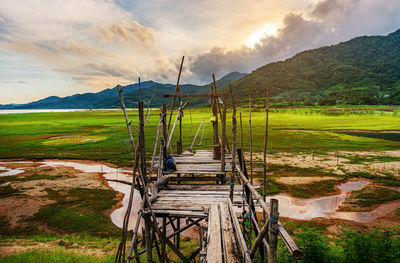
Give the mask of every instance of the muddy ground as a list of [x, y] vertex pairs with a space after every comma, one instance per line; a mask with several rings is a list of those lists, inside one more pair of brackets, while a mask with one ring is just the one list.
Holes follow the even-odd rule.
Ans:
[[[18, 161], [0, 160], [0, 170], [1, 186], [7, 182], [6, 177], [2, 177], [1, 173], [10, 169], [18, 169], [23, 172], [13, 176], [9, 186], [18, 192], [11, 194], [0, 195], [0, 217], [5, 218], [11, 228], [24, 225], [24, 219], [35, 215], [41, 207], [49, 205], [56, 202], [48, 197], [46, 189], [50, 189], [63, 192], [73, 188], [110, 189], [100, 172], [83, 172], [74, 168], [61, 166], [57, 167], [43, 166], [43, 162], [26, 160], [22, 162]], [[379, 176], [385, 176], [389, 174], [400, 181], [400, 159], [400, 151], [386, 151], [382, 152], [340, 152], [338, 163], [337, 153], [333, 152], [325, 155], [280, 153], [267, 155], [267, 164], [305, 168], [314, 168], [329, 171], [331, 175], [313, 176], [284, 176], [274, 179], [280, 184], [287, 186], [305, 185], [318, 182], [322, 184], [326, 181], [336, 180], [342, 183], [344, 175], [356, 172], [364, 172]], [[338, 235], [343, 231], [343, 227], [348, 227], [358, 230], [368, 231], [370, 229], [400, 226], [400, 200], [395, 200], [387, 202], [396, 208], [392, 211], [377, 219], [367, 223], [359, 223], [349, 220], [317, 218], [312, 220], [327, 225], [326, 231], [328, 235]], [[0, 243], [0, 254], [4, 255], [34, 249], [48, 249], [59, 247], [59, 242], [52, 241], [48, 242], [33, 241], [29, 239], [3, 239]], [[74, 245], [70, 243], [67, 247], [74, 249], [77, 253], [94, 254], [108, 253], [116, 247], [114, 243], [101, 248], [94, 247], [89, 249], [86, 245], [80, 244]], [[357, 207], [344, 205], [340, 206], [343, 211], [349, 210], [356, 211]], [[360, 157], [364, 158], [362, 163], [350, 163], [353, 157]], [[371, 158], [374, 156], [385, 157], [389, 156], [393, 159], [381, 161]], [[377, 204], [366, 208], [359, 209], [359, 211], [370, 211], [381, 204]], [[262, 154], [254, 153], [253, 157], [260, 162], [263, 158]], [[114, 208], [120, 207], [123, 195], [119, 193], [118, 197], [120, 201]], [[35, 179], [31, 177], [39, 175], [44, 179]], [[296, 220], [282, 218], [282, 222]], [[111, 167], [114, 165], [106, 164]]]

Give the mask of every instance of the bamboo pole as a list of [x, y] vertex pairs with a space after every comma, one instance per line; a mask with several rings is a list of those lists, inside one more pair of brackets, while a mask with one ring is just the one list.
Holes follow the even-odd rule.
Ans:
[[146, 112], [146, 116], [144, 126], [146, 127], [148, 120], [149, 119], [151, 114], [150, 111], [150, 107], [151, 103], [154, 98], [156, 94], [156, 92], [154, 92], [148, 103], [146, 109], [147, 107]]
[[138, 102], [142, 101], [141, 100], [141, 86], [140, 77], [138, 77]]
[[156, 140], [154, 146], [153, 153], [151, 161], [151, 163], [150, 167], [153, 167], [156, 153], [159, 139], [160, 135], [160, 131], [162, 124], [163, 114], [161, 111], [160, 114], [159, 121], [156, 134]]
[[243, 136], [242, 121], [242, 117], [241, 112], [239, 113], [240, 119], [240, 126], [241, 140], [241, 147], [243, 150]]
[[253, 146], [252, 133], [251, 113], [252, 113], [251, 102], [251, 88], [252, 87], [248, 86], [249, 96], [249, 129], [250, 149], [250, 175], [252, 185], [253, 183], [253, 158], [252, 160], [253, 155], [253, 151], [252, 146]]
[[[213, 116], [213, 121], [212, 119], [213, 127], [213, 159], [215, 160], [220, 159], [219, 142], [218, 136], [219, 138], [218, 131], [218, 118], [217, 107], [216, 102], [214, 97], [211, 98], [212, 103], [211, 104]], [[213, 87], [212, 85], [210, 86], [211, 90], [211, 94], [213, 94]]]
[[178, 110], [173, 126], [169, 135], [168, 141], [167, 144], [167, 148], [169, 148], [171, 144], [172, 137], [175, 129], [176, 124], [180, 114], [182, 108], [183, 109], [185, 107], [188, 102], [187, 101], [184, 105], [180, 105], [180, 108]]
[[189, 149], [187, 150], [191, 152], [193, 147], [198, 135], [200, 130], [203, 125], [204, 121], [205, 123], [205, 119], [204, 117], [195, 135], [191, 145]]
[[144, 176], [145, 182], [148, 183], [148, 179], [146, 175], [146, 161], [145, 142], [144, 123], [144, 115], [143, 106], [144, 106], [142, 101], [140, 101], [139, 104], [139, 141], [141, 158], [140, 167], [141, 172]]
[[[222, 115], [220, 103], [219, 96], [218, 92], [215, 78], [215, 74], [213, 72], [212, 77], [213, 77], [214, 91], [216, 96], [215, 98], [217, 102], [219, 113], [219, 115], [222, 122]], [[225, 142], [228, 149], [230, 152], [229, 142], [227, 137], [225, 137]]]
[[172, 104], [170, 117], [168, 123], [168, 131], [170, 126], [170, 125], [173, 112], [175, 104], [176, 97], [175, 96], [176, 96], [178, 91], [179, 91], [180, 94], [179, 85], [179, 83], [182, 70], [184, 60], [184, 56], [183, 55], [181, 62], [180, 68], [178, 76], [177, 84], [176, 85], [175, 94], [173, 100], [173, 103]]
[[118, 90], [121, 103], [122, 109], [123, 110], [126, 122], [126, 124], [128, 131], [130, 142], [132, 146], [133, 149], [135, 149], [135, 144], [134, 142], [132, 133], [130, 128], [131, 122], [130, 122], [127, 114], [125, 105], [122, 94], [122, 89], [120, 85], [118, 85]]
[[[263, 159], [263, 197], [264, 203], [266, 200], [266, 171], [267, 173], [266, 164], [267, 145], [268, 135], [268, 127], [269, 107], [269, 88], [267, 88], [266, 109], [265, 107], [266, 114], [265, 129], [264, 140]], [[266, 214], [264, 210], [263, 213], [263, 221], [265, 225], [266, 219]]]
[[[223, 176], [222, 177], [222, 184], [226, 184], [226, 175], [225, 166], [226, 162], [225, 155], [225, 149], [226, 143], [225, 145], [226, 139], [226, 107], [227, 101], [226, 97], [223, 97], [223, 113], [221, 121], [222, 125], [221, 133], [222, 135], [221, 155], [221, 171], [223, 171], [225, 172]], [[234, 175], [232, 175], [231, 178], [234, 178]]]
[[236, 141], [237, 133], [236, 135], [237, 127], [236, 129], [237, 124], [236, 119], [236, 111], [235, 102], [232, 90], [232, 85], [230, 85], [230, 92], [232, 103], [233, 112], [232, 117], [232, 137], [233, 135], [232, 142], [232, 162], [231, 166], [232, 168], [231, 173], [230, 192], [230, 199], [233, 203], [234, 182], [235, 183], [234, 177], [235, 173], [235, 169], [236, 145]]

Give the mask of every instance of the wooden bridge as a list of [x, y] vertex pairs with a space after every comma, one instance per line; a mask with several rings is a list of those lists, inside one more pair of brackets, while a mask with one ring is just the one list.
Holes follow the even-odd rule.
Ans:
[[[232, 95], [232, 143], [230, 148], [226, 134], [226, 122], [227, 94], [218, 94], [215, 79], [209, 94], [181, 95], [178, 84], [175, 94], [164, 96], [174, 98], [167, 125], [168, 114], [165, 103], [161, 109], [152, 159], [147, 161], [144, 140], [147, 118], [143, 108], [143, 102], [139, 100], [139, 136], [137, 146], [134, 142], [120, 87], [119, 90], [131, 143], [135, 153], [135, 159], [132, 182], [124, 182], [131, 185], [130, 200], [124, 222], [121, 241], [114, 262], [140, 262], [140, 255], [146, 253], [146, 262], [153, 262], [156, 255], [159, 262], [169, 262], [167, 247], [183, 262], [252, 262], [256, 257], [263, 262], [276, 262], [278, 237], [282, 238], [287, 248], [295, 259], [301, 258], [301, 252], [278, 219], [278, 202], [275, 198], [267, 202], [265, 194], [266, 172], [265, 150], [264, 154], [264, 166], [263, 195], [259, 194], [260, 187], [252, 184], [252, 173], [249, 177], [242, 149], [236, 147], [236, 112], [235, 103]], [[191, 96], [210, 98], [212, 106], [213, 142], [209, 150], [194, 150], [193, 146], [201, 125], [188, 151], [183, 151], [182, 142], [182, 113], [185, 106], [180, 100]], [[191, 251], [183, 251], [181, 244], [182, 233], [193, 227], [198, 235], [199, 247]], [[131, 212], [134, 189], [141, 193], [142, 202], [134, 229], [128, 231], [129, 216]], [[171, 139], [178, 122], [179, 136], [175, 155], [172, 152]], [[176, 119], [171, 127], [171, 122], [176, 98], [180, 107], [176, 110]], [[165, 163], [171, 155], [177, 169], [173, 169]], [[268, 99], [266, 113], [266, 131], [268, 123]], [[144, 229], [140, 229], [140, 221], [144, 219]], [[146, 249], [139, 250], [139, 243]], [[125, 252], [129, 238], [129, 250]], [[220, 120], [221, 132], [217, 129]], [[256, 213], [256, 208], [261, 209], [261, 213]], [[219, 98], [224, 100], [220, 106]]]

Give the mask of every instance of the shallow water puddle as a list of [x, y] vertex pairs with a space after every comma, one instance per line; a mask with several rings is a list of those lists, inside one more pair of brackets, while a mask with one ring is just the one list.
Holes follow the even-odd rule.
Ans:
[[347, 195], [353, 191], [361, 190], [365, 186], [369, 184], [368, 182], [360, 180], [358, 181], [350, 181], [337, 186], [341, 193], [337, 195], [317, 198], [307, 199], [293, 197], [286, 194], [278, 194], [269, 197], [274, 198], [279, 200], [279, 212], [280, 216], [301, 220], [310, 220], [317, 217], [336, 219], [344, 219], [364, 223], [372, 221], [400, 207], [400, 202], [384, 204], [369, 212], [346, 212], [338, 211], [340, 205], [345, 199]]
[[[400, 202], [383, 204], [369, 212], [345, 212], [337, 211], [339, 206], [350, 192], [359, 190], [370, 183], [366, 181], [358, 180], [360, 181], [350, 181], [337, 186], [341, 192], [337, 195], [310, 199], [297, 198], [284, 194], [279, 194], [266, 197], [279, 199], [279, 210], [280, 216], [285, 217], [302, 220], [309, 220], [320, 217], [324, 218], [341, 219], [345, 219], [363, 223], [372, 221], [400, 207]], [[38, 167], [46, 167], [44, 166], [55, 167], [60, 166], [71, 167], [82, 172], [93, 173], [100, 173], [107, 179], [121, 180], [131, 182], [133, 178], [129, 175], [133, 172], [128, 170], [111, 167], [100, 163], [76, 161], [62, 161], [44, 160], [46, 161], [36, 162], [42, 164]], [[131, 186], [121, 183], [108, 181], [108, 185], [113, 189], [124, 194], [121, 207], [113, 211], [111, 215], [112, 222], [118, 227], [122, 228], [124, 218], [129, 199], [130, 190]], [[129, 229], [133, 229], [137, 218], [138, 209], [140, 209], [141, 199], [139, 192], [135, 190], [134, 195], [134, 199], [130, 217]], [[0, 170], [6, 170], [0, 174], [0, 176], [6, 176], [18, 174], [24, 172], [24, 167], [18, 168], [10, 168], [2, 167], [1, 164], [10, 163], [25, 163], [23, 162], [0, 162]]]
[[[83, 172], [92, 173], [102, 173], [105, 179], [123, 180], [126, 181], [131, 182], [132, 178], [129, 174], [132, 173], [128, 170], [117, 168], [113, 168], [103, 164], [91, 162], [89, 163], [70, 161], [58, 161], [46, 160], [37, 163], [43, 163], [38, 167], [55, 167], [60, 166], [71, 167], [75, 169]], [[118, 227], [122, 228], [123, 223], [123, 219], [125, 215], [129, 199], [130, 187], [131, 186], [115, 182], [108, 182], [108, 185], [113, 189], [124, 194], [124, 196], [121, 207], [113, 211], [111, 215], [111, 219], [114, 224]], [[140, 207], [141, 199], [138, 191], [135, 191], [134, 196], [133, 206], [131, 212], [129, 227], [131, 229], [134, 225], [136, 221], [137, 216], [137, 212]], [[13, 168], [5, 168], [3, 169], [1, 165], [0, 170], [8, 170], [2, 173], [0, 176], [4, 176], [13, 175], [25, 172], [24, 171], [24, 167], [12, 169]], [[5, 163], [23, 163], [21, 162], [0, 162], [0, 164]], [[4, 173], [8, 174], [2, 175]]]
[[10, 176], [19, 174], [24, 172], [25, 171], [21, 168], [19, 168], [13, 169], [15, 168], [10, 168], [2, 166], [0, 166], [0, 177], [6, 176]]

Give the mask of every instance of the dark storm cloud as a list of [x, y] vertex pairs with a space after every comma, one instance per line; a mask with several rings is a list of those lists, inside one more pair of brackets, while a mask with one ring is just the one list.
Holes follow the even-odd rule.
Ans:
[[190, 58], [190, 72], [200, 81], [208, 81], [213, 72], [219, 77], [233, 71], [248, 72], [268, 63], [285, 59], [305, 50], [345, 41], [357, 36], [366, 35], [386, 34], [396, 30], [400, 27], [400, 4], [398, 0], [387, 0], [383, 2], [372, 0], [324, 0], [310, 7], [309, 13], [291, 13], [285, 16], [282, 27], [276, 36], [268, 36], [262, 39], [252, 48], [244, 46], [232, 51], [219, 47], [215, 47], [208, 52]]

